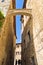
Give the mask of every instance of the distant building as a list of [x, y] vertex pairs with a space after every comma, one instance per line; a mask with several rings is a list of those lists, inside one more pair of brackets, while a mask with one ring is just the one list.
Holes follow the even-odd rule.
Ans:
[[16, 43], [15, 55], [15, 65], [21, 65], [21, 43]]

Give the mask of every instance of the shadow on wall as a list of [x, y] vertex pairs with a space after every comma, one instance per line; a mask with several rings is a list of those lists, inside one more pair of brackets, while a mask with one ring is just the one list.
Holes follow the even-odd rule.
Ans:
[[6, 46], [6, 52], [7, 56], [6, 61], [6, 65], [14, 65], [14, 56], [13, 45], [13, 39], [12, 34], [11, 36], [9, 32], [7, 43]]

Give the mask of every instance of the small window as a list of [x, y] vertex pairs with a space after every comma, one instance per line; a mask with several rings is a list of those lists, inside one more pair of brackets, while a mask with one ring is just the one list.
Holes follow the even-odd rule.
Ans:
[[19, 56], [19, 51], [18, 54]]
[[19, 59], [18, 61], [18, 65], [21, 65], [21, 60]]
[[24, 38], [24, 42], [25, 44], [25, 40]]
[[3, 2], [4, 2], [4, 0], [0, 1]]
[[16, 52], [16, 55], [19, 55], [19, 52]]
[[30, 35], [30, 31], [28, 31], [29, 40], [30, 39], [31, 39]]

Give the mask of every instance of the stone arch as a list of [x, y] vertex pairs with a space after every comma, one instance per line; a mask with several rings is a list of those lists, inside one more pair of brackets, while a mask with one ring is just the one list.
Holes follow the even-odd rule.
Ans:
[[10, 16], [15, 15], [13, 16], [17, 15], [21, 15], [32, 16], [31, 13], [32, 10], [30, 9], [12, 9], [11, 11], [10, 9], [8, 15], [12, 15]]

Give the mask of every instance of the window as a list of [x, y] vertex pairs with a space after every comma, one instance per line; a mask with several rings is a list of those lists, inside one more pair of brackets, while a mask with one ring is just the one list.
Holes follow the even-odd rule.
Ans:
[[4, 0], [0, 1], [3, 2], [4, 2]]
[[24, 42], [25, 44], [25, 40], [24, 38]]
[[18, 54], [19, 56], [19, 51]]
[[16, 56], [18, 54], [19, 56], [19, 52], [16, 52]]
[[18, 61], [18, 65], [21, 65], [21, 60], [19, 59]]
[[30, 35], [30, 31], [28, 31], [29, 40], [30, 39], [31, 39]]
[[30, 58], [32, 59], [32, 65], [36, 65], [35, 64], [34, 56]]

